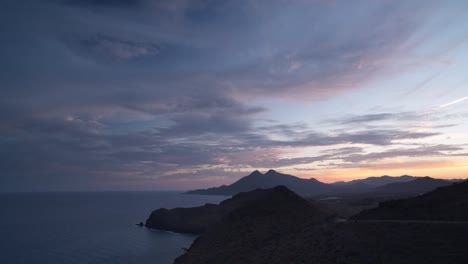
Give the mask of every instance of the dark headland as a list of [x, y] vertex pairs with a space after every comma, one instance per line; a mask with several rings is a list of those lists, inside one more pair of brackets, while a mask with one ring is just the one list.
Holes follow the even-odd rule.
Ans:
[[258, 203], [263, 202], [264, 206], [268, 204], [271, 205], [271, 210], [278, 210], [282, 206], [291, 206], [290, 209], [296, 208], [302, 206], [301, 210], [296, 210], [300, 212], [304, 209], [310, 210], [311, 204], [288, 189], [283, 186], [279, 186], [269, 189], [259, 189], [248, 192], [242, 192], [235, 195], [231, 198], [222, 201], [219, 205], [215, 204], [207, 204], [203, 206], [188, 208], [177, 208], [168, 210], [163, 208], [153, 211], [150, 216], [146, 221], [146, 226], [153, 229], [173, 231], [178, 232], [199, 234], [205, 232], [228, 216], [236, 212], [236, 210], [253, 206]]

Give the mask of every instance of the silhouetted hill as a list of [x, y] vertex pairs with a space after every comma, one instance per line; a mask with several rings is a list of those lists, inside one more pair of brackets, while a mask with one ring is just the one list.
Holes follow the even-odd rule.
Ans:
[[401, 182], [406, 182], [411, 181], [419, 177], [416, 177], [407, 175], [399, 176], [391, 176], [383, 175], [385, 176], [373, 177], [369, 177], [364, 179], [360, 179], [354, 180], [347, 182], [341, 181], [333, 183], [332, 184], [332, 185], [337, 186], [348, 186], [358, 184], [364, 184], [369, 187], [377, 187], [392, 183]]
[[[165, 230], [186, 233], [193, 233], [197, 234], [203, 232], [220, 221], [225, 216], [240, 207], [244, 208], [260, 201], [264, 201], [265, 208], [269, 207], [282, 206], [287, 202], [292, 203], [290, 196], [297, 197], [297, 195], [286, 189], [286, 187], [279, 186], [272, 189], [258, 189], [248, 192], [242, 192], [237, 194], [231, 198], [222, 201], [219, 205], [215, 204], [207, 204], [203, 206], [188, 208], [181, 208], [169, 209], [161, 208], [152, 212], [150, 216], [146, 221], [146, 227], [161, 230]], [[304, 203], [304, 199], [300, 198], [299, 203]]]
[[240, 192], [246, 192], [260, 188], [271, 188], [279, 185], [283, 185], [295, 192], [303, 195], [324, 193], [331, 190], [332, 186], [321, 182], [315, 179], [303, 179], [290, 175], [279, 173], [273, 170], [269, 170], [267, 173], [263, 174], [256, 170], [249, 175], [244, 177], [230, 185], [226, 186], [225, 185], [213, 188], [190, 191], [186, 193], [193, 194], [218, 195], [233, 195]]
[[[260, 260], [259, 258], [268, 257], [269, 252], [274, 252], [281, 245], [281, 239], [300, 232], [308, 225], [323, 222], [329, 215], [282, 185], [265, 191], [265, 194], [234, 210], [225, 216], [219, 224], [210, 229], [195, 241], [187, 253], [178, 258], [174, 263], [269, 263], [266, 259]], [[281, 263], [293, 263], [285, 261]]]
[[378, 208], [366, 210], [353, 217], [355, 219], [362, 219], [385, 220], [393, 219], [402, 220], [433, 220], [456, 221], [468, 221], [468, 181], [464, 181], [459, 183], [454, 183], [448, 186], [440, 187], [435, 190], [413, 198], [381, 202]]
[[[358, 222], [352, 221], [337, 223], [331, 221], [330, 214], [313, 204], [309, 203], [284, 187], [277, 187], [231, 211], [216, 224], [195, 240], [187, 252], [175, 260], [175, 264], [203, 264], [210, 263], [239, 264], [324, 263], [368, 264], [379, 263], [388, 264], [467, 263], [468, 257], [466, 246], [468, 239], [468, 224], [460, 223], [449, 224], [385, 222]], [[438, 189], [437, 200], [448, 197], [450, 202], [457, 203], [466, 198], [466, 187], [459, 185], [456, 190], [443, 190], [448, 187]], [[459, 195], [451, 195], [452, 191]]]
[[375, 188], [375, 190], [379, 192], [396, 193], [410, 193], [421, 194], [435, 189], [438, 187], [446, 186], [451, 184], [451, 182], [445, 180], [430, 178], [432, 177], [423, 177], [419, 178], [414, 178], [413, 180], [405, 182], [397, 182], [391, 183]]

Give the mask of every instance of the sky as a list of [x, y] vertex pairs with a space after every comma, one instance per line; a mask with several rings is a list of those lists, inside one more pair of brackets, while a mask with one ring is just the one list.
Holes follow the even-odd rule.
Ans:
[[468, 2], [463, 0], [362, 1], [332, 0], [234, 0], [221, 1], [201, 0], [3, 0], [0, 4], [0, 184], [0, 191], [133, 190], [194, 189], [229, 184], [257, 169], [262, 171], [273, 169], [304, 178], [314, 177], [323, 183], [384, 175], [411, 175], [444, 178], [468, 178]]

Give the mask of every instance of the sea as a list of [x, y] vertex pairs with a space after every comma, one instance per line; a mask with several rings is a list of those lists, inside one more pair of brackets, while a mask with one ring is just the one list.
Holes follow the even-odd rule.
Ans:
[[158, 208], [192, 207], [209, 203], [218, 203], [228, 197], [222, 196], [211, 196], [183, 194], [178, 192], [71, 192], [41, 193], [0, 193], [0, 264], [71, 264], [75, 263], [102, 264], [136, 263], [141, 264], [165, 264], [173, 263], [174, 259], [184, 252], [183, 248], [188, 248], [196, 237], [194, 235], [152, 230], [135, 225], [140, 222], [144, 222], [152, 211]]

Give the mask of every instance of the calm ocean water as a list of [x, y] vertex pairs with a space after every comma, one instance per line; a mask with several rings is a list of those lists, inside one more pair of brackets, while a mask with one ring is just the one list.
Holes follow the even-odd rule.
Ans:
[[162, 207], [168, 208], [197, 206], [206, 203], [217, 203], [227, 197], [217, 196], [187, 195], [174, 192], [91, 192], [89, 193], [30, 193], [0, 194], [0, 263], [9, 264], [28, 264], [43, 263], [52, 264], [65, 263], [69, 264], [78, 263], [118, 263], [159, 264], [172, 263], [175, 257], [183, 253], [182, 247], [189, 247], [195, 236], [159, 231], [154, 231], [135, 226], [140, 221], [144, 222], [152, 210]]

